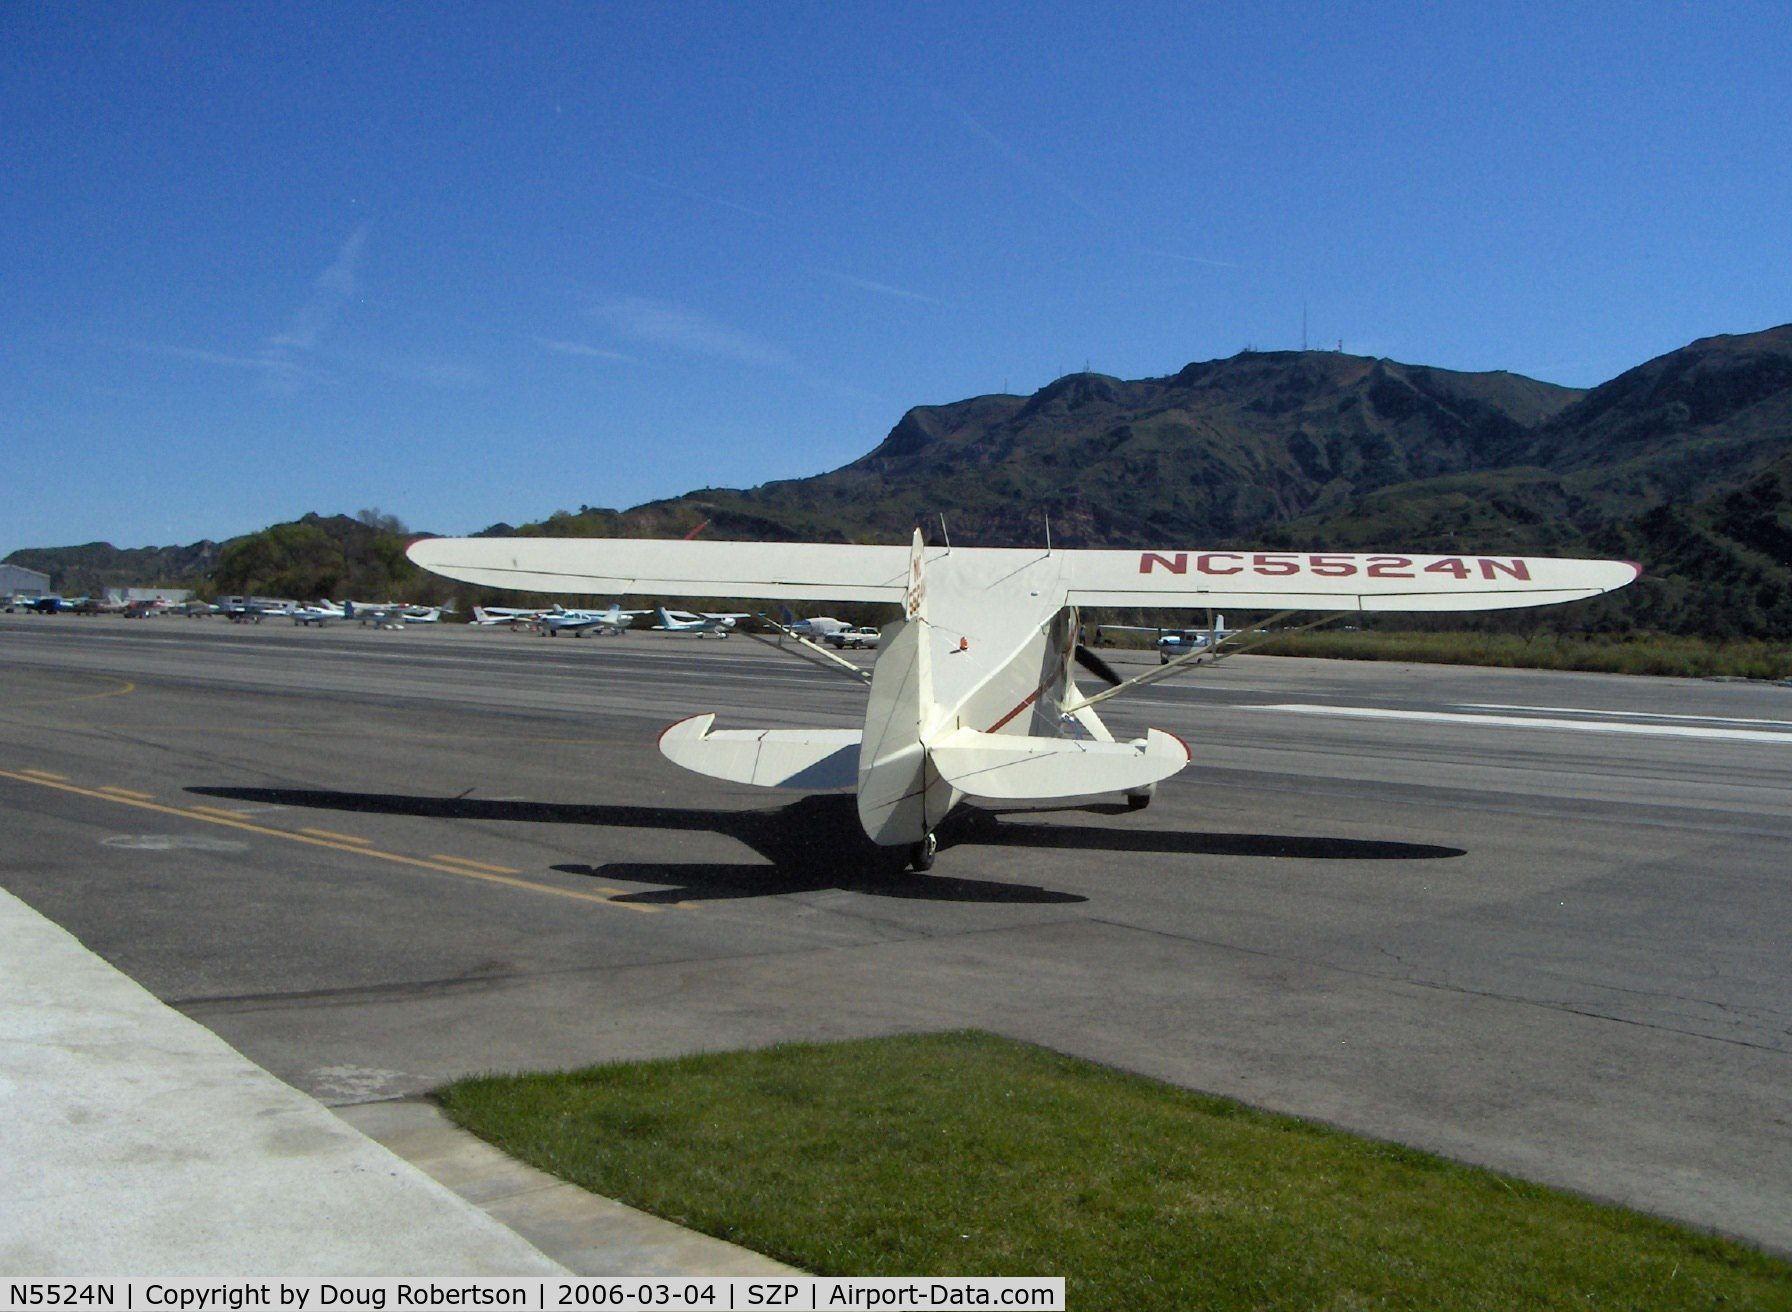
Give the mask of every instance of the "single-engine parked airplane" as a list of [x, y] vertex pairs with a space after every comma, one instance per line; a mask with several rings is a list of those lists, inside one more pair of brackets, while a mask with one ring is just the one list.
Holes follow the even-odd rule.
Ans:
[[474, 606], [471, 623], [477, 626], [493, 627], [503, 625], [515, 628], [533, 624], [544, 611], [537, 609]]
[[[870, 673], [841, 660], [845, 671], [870, 683], [863, 729], [714, 729], [714, 712], [679, 721], [661, 733], [660, 751], [675, 764], [727, 781], [811, 791], [856, 785], [860, 824], [877, 845], [906, 850], [913, 869], [931, 867], [939, 823], [963, 797], [1030, 802], [1120, 791], [1138, 806], [1192, 758], [1182, 739], [1156, 728], [1132, 742], [1118, 742], [1094, 712], [1096, 703], [1213, 656], [1199, 649], [1124, 681], [1078, 644], [1078, 606], [1264, 610], [1322, 612], [1327, 617], [1367, 611], [1437, 612], [1511, 608], [1589, 598], [1631, 583], [1641, 568], [1628, 562], [1510, 557], [1313, 554], [1288, 552], [925, 548], [918, 531], [910, 547], [609, 539], [424, 539], [408, 550], [418, 566], [471, 584], [539, 591], [901, 603], [904, 617], [882, 629], [881, 655]], [[1114, 686], [1087, 696], [1076, 685], [1072, 667], [1079, 662]]]
[[582, 637], [586, 633], [624, 635], [636, 617], [650, 612], [642, 610], [622, 610], [617, 601], [604, 611], [567, 609], [557, 606], [535, 616], [534, 625], [544, 636], [556, 636], [561, 633], [570, 633], [576, 637]]
[[739, 620], [748, 617], [746, 613], [730, 614], [672, 612], [662, 606], [655, 610], [660, 622], [652, 627], [660, 631], [695, 633], [699, 638], [713, 633], [719, 638], [727, 638]]
[[829, 616], [819, 616], [799, 619], [794, 616], [786, 606], [783, 611], [783, 618], [779, 626], [787, 635], [816, 639], [824, 638], [833, 633], [853, 627], [848, 622]]
[[1104, 624], [1096, 626], [1095, 643], [1100, 646], [1104, 634], [1118, 632], [1150, 633], [1155, 635], [1154, 643], [1160, 655], [1160, 663], [1167, 663], [1175, 657], [1211, 647], [1217, 647], [1239, 631], [1225, 627], [1225, 618], [1223, 614], [1211, 619], [1208, 626], [1175, 628], [1129, 625]]
[[289, 612], [295, 625], [304, 626], [322, 626], [328, 622], [343, 620], [352, 616], [349, 608], [325, 599], [293, 607]]

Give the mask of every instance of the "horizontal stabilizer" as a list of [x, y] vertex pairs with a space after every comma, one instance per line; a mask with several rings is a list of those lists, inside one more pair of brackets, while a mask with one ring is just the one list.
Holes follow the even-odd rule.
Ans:
[[679, 721], [663, 731], [658, 744], [663, 755], [674, 764], [694, 772], [733, 782], [812, 791], [856, 786], [861, 735], [858, 729], [780, 729], [712, 731], [715, 715], [708, 712]]
[[1190, 751], [1180, 738], [1153, 728], [1143, 742], [1110, 742], [989, 734], [961, 728], [928, 747], [929, 756], [937, 772], [963, 793], [992, 800], [1027, 800], [1071, 797], [1141, 789], [1176, 773], [1190, 761]]

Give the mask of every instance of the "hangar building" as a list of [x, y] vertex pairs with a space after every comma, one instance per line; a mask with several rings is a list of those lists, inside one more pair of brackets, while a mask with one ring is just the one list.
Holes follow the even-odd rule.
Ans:
[[11, 564], [0, 563], [0, 597], [20, 596], [29, 597], [41, 596], [49, 592], [50, 578], [48, 574]]

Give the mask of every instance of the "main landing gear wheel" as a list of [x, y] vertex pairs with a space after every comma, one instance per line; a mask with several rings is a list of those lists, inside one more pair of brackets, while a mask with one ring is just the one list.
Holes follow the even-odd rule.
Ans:
[[1125, 794], [1128, 809], [1132, 811], [1143, 810], [1149, 805], [1155, 794], [1155, 783], [1138, 790], [1130, 791]]
[[909, 850], [909, 867], [916, 872], [925, 872], [933, 866], [938, 848], [937, 835], [930, 831], [918, 842], [912, 845]]

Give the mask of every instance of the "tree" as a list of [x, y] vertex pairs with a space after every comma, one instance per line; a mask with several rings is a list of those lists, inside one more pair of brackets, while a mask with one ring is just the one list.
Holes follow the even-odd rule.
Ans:
[[357, 511], [355, 518], [358, 522], [378, 532], [401, 537], [407, 536], [410, 531], [399, 517], [381, 511], [379, 507], [375, 506]]

